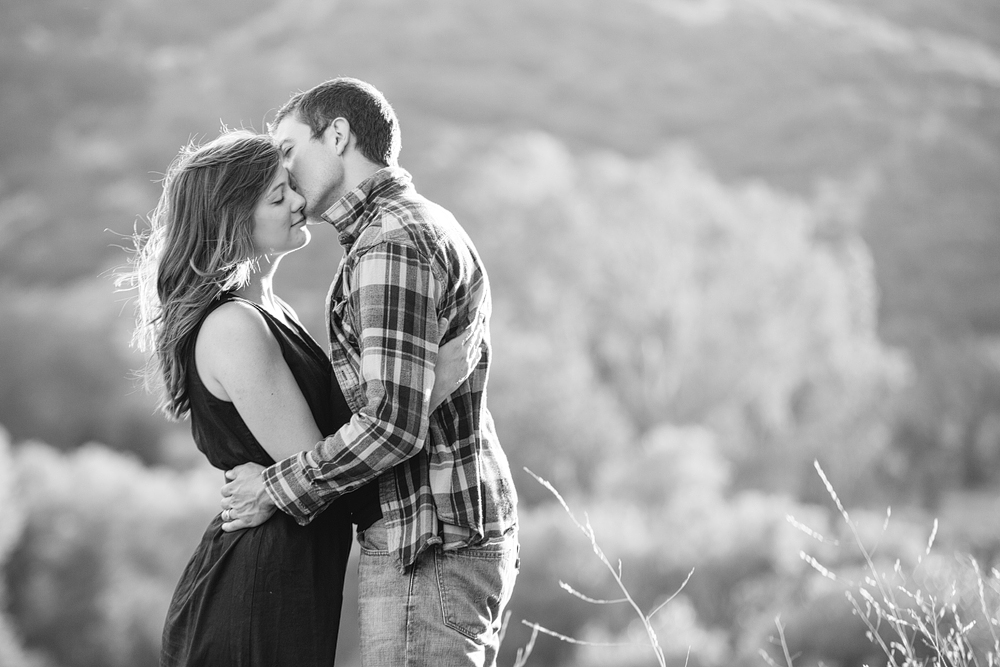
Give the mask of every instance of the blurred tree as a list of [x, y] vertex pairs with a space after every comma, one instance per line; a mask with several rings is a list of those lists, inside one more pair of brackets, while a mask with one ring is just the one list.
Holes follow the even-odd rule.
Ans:
[[[608, 154], [574, 155], [555, 138], [536, 133], [500, 136], [448, 134], [444, 143], [463, 195], [458, 206], [490, 268], [500, 316], [494, 323], [497, 359], [491, 403], [515, 469], [523, 460], [575, 498], [583, 498], [606, 547], [629, 566], [637, 598], [649, 609], [670, 594], [692, 567], [699, 569], [684, 595], [706, 640], [695, 657], [702, 664], [725, 664], [732, 656], [718, 654], [713, 632], [747, 621], [735, 592], [754, 581], [803, 571], [774, 550], [792, 546], [785, 519], [808, 488], [801, 472], [818, 456], [844, 480], [846, 497], [872, 486], [859, 462], [877, 460], [888, 452], [892, 402], [909, 379], [907, 359], [878, 340], [873, 266], [856, 226], [870, 183], [823, 184], [810, 201], [758, 184], [723, 184], [687, 149], [669, 150], [647, 160], [632, 161]], [[554, 601], [541, 583], [571, 572], [585, 582], [599, 576], [564, 538], [554, 538], [551, 510], [527, 507], [523, 524], [541, 521], [541, 529], [524, 531], [525, 576], [533, 583], [512, 602], [525, 616], [557, 620], [559, 632], [626, 635], [631, 612], [586, 609], [586, 604]], [[518, 481], [529, 504], [543, 501], [531, 481]], [[590, 475], [566, 474], [574, 459], [586, 462]], [[561, 555], [532, 566], [531, 552]], [[567, 414], [572, 430], [549, 428]], [[605, 587], [590, 595], [610, 597]]]
[[[105, 228], [125, 233], [156, 202], [156, 179], [182, 142], [215, 134], [221, 121], [262, 127], [264, 118], [294, 90], [343, 72], [372, 80], [386, 91], [404, 120], [404, 164], [414, 169], [423, 190], [444, 202], [461, 198], [455, 178], [440, 178], [434, 163], [455, 157], [439, 129], [457, 124], [502, 133], [537, 127], [577, 150], [612, 150], [649, 164], [673, 161], [676, 187], [684, 187], [684, 169], [673, 157], [656, 156], [664, 144], [680, 137], [698, 147], [722, 180], [769, 184], [755, 200], [748, 185], [729, 204], [763, 213], [769, 207], [816, 205], [815, 182], [828, 175], [849, 184], [859, 172], [860, 194], [847, 190], [847, 201], [872, 200], [869, 225], [851, 230], [841, 250], [866, 264], [868, 251], [850, 249], [861, 233], [871, 242], [883, 294], [882, 325], [897, 342], [914, 321], [945, 323], [957, 330], [996, 328], [993, 270], [999, 125], [987, 110], [997, 103], [995, 87], [980, 80], [995, 58], [976, 44], [997, 20], [986, 0], [967, 0], [948, 10], [923, 1], [832, 11], [842, 22], [839, 30], [798, 31], [810, 12], [770, 14], [755, 4], [712, 14], [631, 2], [611, 16], [600, 0], [469, 6], [455, 0], [360, 2], [289, 1], [244, 3], [236, 14], [221, 0], [163, 3], [108, 0], [77, 6], [64, 0], [6, 1], [0, 35], [0, 108], [9, 127], [0, 150], [0, 275], [11, 288], [88, 278], [121, 255]], [[691, 342], [661, 348], [663, 332], [677, 325], [670, 307], [699, 310], [704, 321], [717, 313], [696, 299], [685, 307], [677, 301], [627, 340], [612, 333], [587, 342], [593, 373], [623, 373]], [[808, 406], [814, 391], [801, 377], [774, 378], [743, 415], [720, 414], [719, 421], [770, 427], [782, 415], [782, 393], [795, 392], [795, 405]], [[700, 385], [676, 384], [682, 376], [648, 372], [631, 393], [645, 397], [684, 388], [670, 408], [682, 416], [715, 398], [721, 373], [707, 374]], [[906, 41], [907, 29], [952, 30], [970, 39], [948, 42], [931, 33], [933, 48], [884, 55], [864, 30], [878, 24]], [[780, 287], [767, 294], [749, 275], [742, 298], [748, 314], [783, 298]], [[722, 248], [753, 237], [725, 222], [724, 203], [715, 212]], [[659, 420], [658, 398], [647, 405], [620, 405], [647, 426]], [[769, 360], [763, 353], [756, 366], [737, 354], [714, 365], [743, 364], [751, 377]], [[677, 252], [660, 276], [684, 275]], [[762, 390], [761, 380], [749, 380], [728, 392]], [[602, 176], [593, 166], [580, 170], [580, 183]], [[796, 350], [771, 347], [765, 352], [793, 360]], [[798, 296], [823, 280], [819, 265]], [[777, 186], [795, 196], [773, 198], [767, 193]], [[488, 223], [475, 233], [477, 240], [497, 230]], [[842, 440], [869, 442], [863, 434], [844, 433]], [[760, 275], [777, 278], [782, 270], [776, 263]], [[698, 335], [694, 325], [670, 336]], [[967, 70], [956, 69], [956, 59], [971, 59]], [[644, 234], [638, 219], [627, 228]], [[881, 11], [899, 24], [880, 22]], [[705, 337], [703, 349], [721, 343]], [[312, 294], [320, 300], [323, 280]]]
[[[576, 156], [554, 138], [540, 134], [519, 134], [490, 141], [451, 139], [455, 164], [467, 165], [462, 178], [461, 220], [469, 220], [508, 316], [496, 337], [502, 341], [505, 329], [520, 329], [519, 339], [551, 350], [552, 361], [566, 368], [566, 352], [581, 355], [589, 369], [585, 382], [565, 386], [559, 400], [567, 402], [581, 385], [589, 396], [608, 396], [620, 414], [615, 419], [642, 434], [662, 423], [703, 424], [714, 430], [742, 485], [797, 492], [803, 469], [818, 455], [856, 470], [859, 460], [876, 459], [887, 447], [888, 402], [909, 378], [905, 357], [882, 344], [877, 335], [877, 302], [872, 263], [855, 225], [868, 184], [824, 185], [810, 202], [759, 184], [731, 185], [720, 182], [688, 149], [673, 149], [646, 160], [632, 161], [608, 154]], [[496, 376], [506, 386], [525, 386], [519, 401], [543, 405], [540, 393], [560, 389], [506, 374], [521, 367], [510, 357], [538, 352], [508, 350], [508, 360], [496, 366]], [[512, 446], [533, 450], [550, 445], [516, 430]], [[614, 436], [595, 450], [614, 456]], [[523, 416], [509, 422], [520, 431], [529, 423]], [[594, 424], [595, 433], [607, 434], [602, 419]], [[508, 394], [503, 393], [497, 411], [504, 413]], [[545, 412], [537, 412], [536, 422], [552, 418]], [[529, 364], [541, 376], [539, 360]]]
[[219, 470], [200, 468], [184, 473], [144, 467], [135, 459], [92, 444], [65, 456], [47, 445], [26, 442], [13, 453], [14, 493], [25, 509], [25, 533], [7, 568], [11, 612], [27, 647], [66, 667], [137, 667], [157, 665], [163, 619], [174, 586], [197, 541], [218, 507]]
[[[821, 13], [756, 2], [712, 12], [673, 3], [608, 3], [595, 0], [474, 4], [453, 0], [252, 1], [234, 9], [220, 0], [0, 1], [0, 107], [7, 129], [0, 140], [0, 411], [18, 440], [35, 435], [62, 449], [96, 439], [156, 461], [165, 424], [125, 374], [141, 362], [124, 352], [128, 324], [98, 273], [122, 259], [118, 238], [156, 202], [158, 177], [181, 144], [216, 133], [220, 122], [257, 126], [292, 91], [342, 73], [369, 79], [386, 91], [404, 122], [404, 161], [424, 193], [457, 211], [489, 264], [496, 297], [494, 340], [497, 357], [490, 402], [516, 472], [525, 464], [602, 510], [593, 514], [636, 567], [642, 594], [661, 595], [694, 563], [707, 575], [692, 580], [678, 622], [705, 630], [703, 659], [713, 661], [713, 624], [747, 623], [746, 598], [770, 614], [780, 576], [796, 573], [795, 541], [778, 528], [783, 512], [825, 497], [808, 464], [820, 457], [847, 499], [880, 502], [884, 493], [933, 503], [949, 487], [971, 485], [988, 492], [996, 484], [1000, 431], [991, 347], [976, 336], [997, 330], [996, 256], [1000, 127], [995, 52], [998, 15], [990, 0], [821, 3]], [[525, 567], [519, 592], [567, 629], [619, 636], [626, 622], [587, 625], [595, 610], [570, 608], [545, 581], [590, 569], [537, 486], [519, 474], [524, 508]], [[80, 611], [105, 583], [101, 551], [82, 537], [77, 569], [51, 557], [30, 534], [20, 567], [40, 554], [34, 580], [59, 580], [69, 593], [65, 613], [100, 619], [78, 633], [101, 633], [107, 615]], [[310, 247], [282, 278], [320, 331], [322, 296], [336, 256]], [[909, 363], [879, 341], [878, 333], [913, 350], [916, 378], [902, 395]], [[63, 626], [24, 606], [36, 639]], [[653, 527], [666, 533], [654, 539], [629, 538]], [[104, 649], [77, 636], [91, 656]], [[107, 519], [130, 525], [113, 507]]]
[[[0, 575], [4, 574], [7, 561], [21, 537], [25, 522], [26, 515], [23, 499], [19, 498], [15, 488], [15, 472], [9, 436], [0, 425], [0, 510], [5, 518], [0, 524]], [[5, 576], [0, 576], [0, 663], [6, 667], [34, 667], [43, 663], [26, 652], [21, 643], [19, 634], [11, 622], [8, 612], [7, 580]]]
[[51, 289], [34, 289], [3, 293], [0, 299], [5, 325], [0, 331], [0, 375], [6, 379], [0, 386], [0, 420], [7, 424], [16, 440], [40, 437], [61, 448], [71, 448], [87, 442], [114, 442], [119, 448], [128, 448], [148, 462], [161, 460], [160, 443], [165, 435], [187, 425], [170, 425], [156, 410], [156, 397], [146, 393], [132, 372], [143, 364], [141, 357], [128, 353], [129, 320], [115, 316], [126, 307], [124, 295], [116, 299], [110, 279], [97, 279]]
[[965, 338], [949, 342], [926, 341], [915, 358], [918, 371], [916, 380], [899, 401], [898, 415], [894, 424], [891, 452], [884, 463], [886, 478], [894, 487], [894, 496], [930, 509], [938, 509], [943, 497], [955, 490], [993, 491], [1000, 480], [1000, 363], [995, 346], [988, 340]]
[[[566, 498], [578, 519], [589, 521], [612, 563], [621, 563], [622, 579], [638, 605], [648, 613], [677, 591], [691, 570], [695, 571], [679, 596], [660, 611], [654, 624], [672, 661], [683, 665], [688, 647], [692, 665], [724, 667], [754, 656], [764, 638], [757, 632], [762, 618], [769, 624], [778, 600], [784, 601], [787, 589], [809, 575], [809, 566], [798, 557], [800, 551], [811, 548], [815, 541], [785, 520], [789, 514], [825, 533], [829, 520], [822, 508], [800, 505], [790, 498], [748, 491], [732, 494], [727, 465], [712, 433], [704, 428], [663, 426], [648, 433], [627, 455], [604, 460], [591, 493], [571, 492]], [[555, 582], [563, 581], [594, 599], [618, 599], [623, 596], [582, 535], [556, 503], [544, 503], [522, 509], [522, 574], [511, 605], [516, 615], [581, 640], [629, 646], [579, 648], [543, 637], [534, 648], [542, 664], [645, 664], [652, 662], [634, 612], [627, 604], [593, 605], [562, 592]]]

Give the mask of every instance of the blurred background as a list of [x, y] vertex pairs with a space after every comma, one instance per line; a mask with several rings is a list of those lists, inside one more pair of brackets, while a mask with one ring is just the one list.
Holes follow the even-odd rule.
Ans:
[[[639, 605], [648, 612], [690, 581], [652, 620], [669, 664], [712, 667], [762, 665], [780, 615], [798, 665], [878, 662], [842, 590], [861, 580], [862, 553], [813, 464], [818, 461], [877, 562], [895, 563], [917, 586], [969, 605], [969, 555], [986, 574], [1000, 563], [1000, 27], [1000, 6], [992, 0], [361, 0], [35, 0], [0, 2], [0, 617], [0, 665], [15, 667], [153, 666], [171, 589], [217, 505], [221, 473], [205, 468], [184, 424], [169, 424], [132, 376], [144, 361], [129, 348], [133, 305], [112, 281], [159, 194], [161, 175], [182, 144], [214, 137], [222, 124], [260, 129], [290, 94], [340, 74], [366, 79], [384, 91], [402, 121], [402, 161], [422, 193], [457, 213], [488, 265], [493, 286], [495, 363], [488, 399], [521, 496], [522, 567], [500, 663], [507, 667], [530, 633], [522, 619], [603, 647], [538, 638], [528, 666], [652, 665], [656, 662], [629, 607], [589, 604], [560, 590], [560, 580], [594, 598], [620, 598], [613, 579], [562, 507], [524, 468], [552, 482], [582, 521], [585, 513]], [[313, 244], [285, 260], [276, 287], [323, 343], [323, 295], [341, 254], [332, 230], [314, 227]], [[354, 608], [348, 604], [338, 665], [357, 665]], [[803, 554], [839, 574], [823, 577]]]

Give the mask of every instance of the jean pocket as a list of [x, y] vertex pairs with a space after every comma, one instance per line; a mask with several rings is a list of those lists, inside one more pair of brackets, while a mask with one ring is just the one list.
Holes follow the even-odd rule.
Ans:
[[384, 519], [380, 519], [366, 529], [360, 532], [358, 536], [359, 545], [362, 551], [370, 555], [384, 555], [389, 554], [387, 529], [386, 528]]
[[511, 596], [518, 570], [516, 541], [508, 539], [502, 543], [481, 548], [467, 548], [454, 551], [438, 551], [436, 555], [438, 581], [444, 624], [482, 645], [490, 643], [499, 631], [502, 621], [502, 613]]

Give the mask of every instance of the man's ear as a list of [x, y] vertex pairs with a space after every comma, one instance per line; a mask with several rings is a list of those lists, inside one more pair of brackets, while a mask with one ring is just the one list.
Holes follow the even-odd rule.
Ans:
[[349, 123], [344, 117], [338, 117], [332, 121], [324, 132], [323, 136], [324, 142], [334, 149], [338, 156], [342, 156], [350, 141], [351, 132]]

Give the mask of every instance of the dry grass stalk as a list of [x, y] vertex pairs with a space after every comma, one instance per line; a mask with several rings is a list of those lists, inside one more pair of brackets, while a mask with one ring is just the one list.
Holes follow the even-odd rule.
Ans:
[[[526, 471], [555, 496], [573, 522], [587, 537], [595, 554], [609, 571], [624, 597], [610, 600], [592, 598], [577, 591], [567, 583], [560, 581], [560, 587], [576, 597], [592, 604], [607, 604], [626, 603], [630, 605], [643, 624], [650, 646], [654, 653], [660, 667], [666, 667], [666, 659], [652, 624], [652, 618], [680, 593], [685, 587], [693, 574], [693, 568], [676, 591], [649, 613], [645, 613], [630, 594], [622, 579], [622, 564], [620, 559], [616, 567], [612, 564], [599, 544], [594, 530], [586, 514], [582, 523], [576, 517], [560, 493], [546, 480], [525, 467]], [[533, 638], [538, 631], [572, 644], [602, 646], [617, 645], [582, 641], [548, 629], [536, 623], [521, 621], [533, 629]]]
[[[999, 608], [991, 612], [988, 607], [985, 581], [977, 563], [971, 556], [969, 560], [976, 577], [979, 604], [992, 642], [991, 649], [977, 652], [971, 639], [971, 633], [980, 623], [979, 619], [964, 622], [957, 604], [944, 605], [933, 595], [916, 587], [903, 572], [899, 560], [895, 562], [891, 576], [879, 571], [873, 559], [877, 547], [869, 549], [863, 542], [857, 528], [819, 463], [815, 461], [814, 466], [852, 535], [865, 562], [868, 573], [863, 584], [850, 586], [857, 589], [861, 601], [849, 589], [844, 593], [867, 628], [869, 639], [877, 644], [885, 654], [891, 667], [1000, 667]], [[935, 519], [925, 551], [917, 560], [917, 569], [931, 552], [939, 526]], [[802, 558], [825, 577], [838, 581], [836, 575], [803, 552]], [[793, 667], [780, 623], [776, 618], [787, 667]], [[769, 655], [761, 651], [762, 658], [772, 667], [779, 667]], [[994, 581], [1000, 586], [1000, 573], [993, 569]], [[806, 529], [807, 534], [818, 537], [813, 531]], [[885, 532], [891, 512], [887, 512]], [[953, 594], [958, 586], [953, 583]]]

